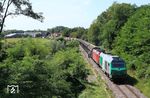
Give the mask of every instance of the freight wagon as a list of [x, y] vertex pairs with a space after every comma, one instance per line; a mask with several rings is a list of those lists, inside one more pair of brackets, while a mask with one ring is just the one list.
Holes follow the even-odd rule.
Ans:
[[90, 56], [98, 65], [99, 63], [99, 58], [101, 53], [104, 52], [104, 51], [97, 47], [94, 47], [90, 52]]

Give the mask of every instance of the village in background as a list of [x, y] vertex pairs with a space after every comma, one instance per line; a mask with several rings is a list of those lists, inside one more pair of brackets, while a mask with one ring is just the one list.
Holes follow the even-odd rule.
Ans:
[[4, 31], [3, 36], [5, 38], [18, 38], [27, 37], [31, 37], [36, 38], [37, 37], [41, 38], [52, 37], [50, 38], [56, 37], [60, 37], [63, 35], [59, 32], [55, 32], [51, 33], [53, 32], [43, 31], [23, 31], [16, 30], [12, 31], [11, 32], [9, 31]]

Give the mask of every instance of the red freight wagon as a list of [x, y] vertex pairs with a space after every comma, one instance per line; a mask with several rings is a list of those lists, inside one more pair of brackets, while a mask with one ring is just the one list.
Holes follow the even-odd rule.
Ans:
[[100, 53], [103, 52], [100, 48], [96, 47], [92, 49], [91, 53], [91, 57], [98, 65], [99, 63], [99, 61]]

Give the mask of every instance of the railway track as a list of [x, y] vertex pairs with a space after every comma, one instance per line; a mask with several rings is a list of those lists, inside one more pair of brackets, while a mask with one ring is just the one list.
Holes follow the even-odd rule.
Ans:
[[[107, 86], [113, 93], [115, 97], [116, 98], [148, 98], [146, 97], [136, 88], [128, 84], [117, 84], [113, 82], [105, 75], [101, 69], [92, 59], [88, 58], [88, 53], [90, 49], [85, 46], [88, 46], [89, 48], [90, 44], [86, 42], [86, 43], [83, 44], [87, 44], [89, 45], [85, 45], [81, 44], [80, 47], [80, 49], [82, 53], [90, 65], [92, 65], [92, 66], [94, 70], [98, 77], [98, 74], [100, 74], [101, 78], [105, 81]], [[91, 46], [90, 48], [94, 47], [95, 46]]]

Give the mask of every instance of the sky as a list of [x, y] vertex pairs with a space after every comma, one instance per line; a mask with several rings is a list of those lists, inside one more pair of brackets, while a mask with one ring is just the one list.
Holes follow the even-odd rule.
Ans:
[[44, 17], [45, 17], [44, 22], [42, 23], [29, 17], [23, 16], [24, 15], [14, 16], [7, 17], [4, 29], [8, 29], [27, 30], [47, 30], [48, 28], [52, 28], [58, 26], [64, 26], [72, 28], [75, 27], [80, 27], [89, 28], [92, 23], [97, 17], [99, 15], [104, 11], [106, 11], [115, 1], [119, 3], [128, 3], [135, 4], [138, 6], [150, 3], [150, 0], [30, 0], [31, 3], [35, 12], [42, 12]]

